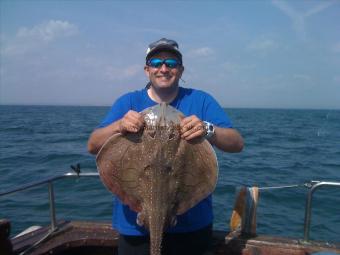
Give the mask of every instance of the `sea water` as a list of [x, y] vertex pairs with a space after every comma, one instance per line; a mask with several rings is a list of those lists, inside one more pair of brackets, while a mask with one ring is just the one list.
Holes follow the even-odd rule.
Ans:
[[[228, 231], [229, 222], [235, 200], [235, 189], [240, 186], [261, 187], [257, 212], [257, 234], [291, 237], [302, 239], [307, 188], [303, 185], [311, 180], [322, 181], [340, 181], [340, 111], [332, 110], [290, 110], [268, 109], [225, 109], [235, 127], [244, 137], [245, 147], [242, 153], [233, 154], [216, 151], [219, 162], [219, 180], [213, 196], [214, 214], [214, 228]], [[86, 143], [91, 132], [105, 116], [110, 107], [29, 106], [0, 106], [0, 193], [31, 182], [72, 171], [70, 165], [80, 164], [82, 172], [96, 172], [95, 158], [87, 152]], [[56, 181], [54, 185], [57, 219], [111, 221], [112, 213], [112, 196], [104, 187], [98, 178], [76, 178]], [[40, 187], [5, 196], [0, 198], [0, 218], [6, 218], [12, 221], [12, 236], [31, 225], [46, 225], [50, 223], [47, 184]], [[311, 239], [333, 242], [340, 242], [340, 189], [323, 187], [316, 191], [312, 203]], [[296, 187], [277, 189], [264, 189], [268, 187], [278, 187], [291, 185]]]

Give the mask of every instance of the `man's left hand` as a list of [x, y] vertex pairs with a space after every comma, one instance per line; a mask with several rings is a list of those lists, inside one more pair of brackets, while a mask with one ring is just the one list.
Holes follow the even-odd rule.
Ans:
[[206, 133], [205, 126], [202, 120], [200, 120], [196, 115], [192, 115], [182, 119], [180, 124], [181, 132], [181, 138], [187, 140], [187, 141], [197, 137], [201, 137], [205, 136]]

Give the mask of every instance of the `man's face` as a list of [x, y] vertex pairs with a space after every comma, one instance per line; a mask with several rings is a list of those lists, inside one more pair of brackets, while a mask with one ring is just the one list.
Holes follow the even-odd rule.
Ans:
[[[144, 70], [147, 76], [151, 82], [153, 86], [160, 89], [163, 88], [169, 88], [173, 87], [178, 86], [179, 79], [180, 79], [184, 69], [184, 67], [180, 65], [179, 67], [173, 68], [168, 67], [164, 64], [161, 65], [161, 66], [157, 68], [149, 66], [145, 66]], [[155, 54], [152, 58], [156, 58], [164, 60], [165, 59], [178, 59], [175, 54], [174, 54], [170, 52], [160, 52]]]

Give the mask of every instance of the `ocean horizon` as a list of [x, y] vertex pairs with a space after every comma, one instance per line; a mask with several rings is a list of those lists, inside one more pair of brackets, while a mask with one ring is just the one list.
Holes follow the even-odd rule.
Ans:
[[[258, 107], [248, 106], [222, 106], [223, 109], [237, 109], [258, 110], [323, 110], [336, 111], [340, 110], [340, 108], [322, 107], [278, 107], [280, 106], [274, 107], [268, 107], [264, 106], [262, 107], [256, 106]], [[1, 104], [0, 102], [0, 106], [12, 106], [16, 107], [17, 106], [21, 107], [19, 106], [45, 107], [43, 106], [50, 107], [110, 107], [113, 105], [111, 104], [105, 104], [101, 105], [93, 104], [94, 105], [88, 104], [33, 104], [29, 103], [27, 104], [9, 103]]]

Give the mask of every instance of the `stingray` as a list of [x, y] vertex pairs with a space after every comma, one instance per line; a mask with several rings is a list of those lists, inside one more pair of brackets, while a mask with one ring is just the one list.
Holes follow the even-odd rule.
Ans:
[[137, 212], [137, 223], [150, 231], [150, 255], [161, 255], [161, 244], [164, 231], [170, 227], [176, 225], [176, 216], [184, 213], [212, 193], [216, 185], [218, 170], [216, 155], [210, 143], [205, 138], [199, 138], [188, 141], [181, 139], [180, 130], [180, 121], [184, 114], [167, 104], [163, 103], [146, 109], [142, 112], [145, 122], [144, 128], [139, 133], [115, 134], [109, 138], [98, 153], [96, 160], [101, 180], [108, 190], [118, 196], [120, 200], [132, 210]]

